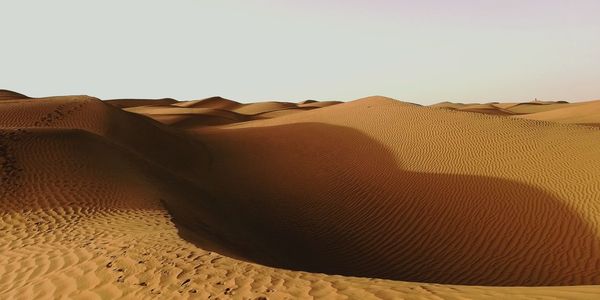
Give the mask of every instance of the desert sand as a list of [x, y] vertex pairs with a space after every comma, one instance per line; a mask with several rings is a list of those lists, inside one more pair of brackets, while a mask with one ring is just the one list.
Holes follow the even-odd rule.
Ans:
[[88, 96], [31, 97], [0, 89], [0, 299], [504, 299], [597, 299], [600, 291], [600, 101], [580, 103], [547, 102], [464, 104], [445, 102], [427, 107], [383, 97], [371, 97], [343, 103], [337, 101], [265, 102], [246, 104], [219, 97], [191, 101], [130, 99], [102, 100]]

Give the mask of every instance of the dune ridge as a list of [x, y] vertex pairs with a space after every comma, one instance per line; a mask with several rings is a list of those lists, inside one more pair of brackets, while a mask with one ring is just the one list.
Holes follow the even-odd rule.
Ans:
[[444, 109], [480, 113], [494, 115], [499, 115], [517, 118], [573, 124], [587, 126], [598, 127], [600, 123], [600, 100], [570, 103], [566, 101], [538, 101], [515, 103], [488, 103], [484, 104], [472, 103], [467, 104], [447, 102], [440, 102], [429, 107]]
[[[600, 292], [598, 199], [600, 159], [596, 150], [600, 133], [593, 127], [425, 107], [377, 96], [341, 104], [310, 102], [311, 110], [296, 105], [271, 103], [255, 105], [237, 104], [217, 98], [198, 104], [135, 101], [126, 107], [84, 95], [2, 101], [0, 112], [0, 299], [103, 299], [187, 299], [226, 298], [241, 299], [340, 298], [363, 299], [537, 299], [541, 298], [594, 299]], [[191, 123], [184, 126], [166, 118], [185, 114], [243, 116], [222, 124]]]
[[563, 123], [576, 124], [600, 127], [600, 100], [599, 100], [582, 103], [572, 104], [563, 108], [544, 111], [540, 111], [517, 117], [520, 118], [524, 118], [533, 120], [548, 121]]
[[12, 91], [8, 90], [0, 89], [0, 100], [22, 99], [29, 99], [29, 97], [25, 95]]
[[517, 102], [509, 103], [501, 103], [497, 102], [485, 103], [469, 103], [465, 104], [463, 103], [441, 102], [436, 104], [430, 105], [430, 107], [471, 112], [481, 113], [495, 115], [502, 115], [506, 116], [517, 115], [522, 115], [558, 109], [573, 105], [565, 101], [540, 101], [536, 101], [516, 103]]
[[106, 103], [110, 104], [119, 108], [128, 108], [142, 106], [151, 106], [170, 105], [178, 102], [177, 100], [170, 98], [164, 98], [162, 99], [115, 99], [105, 100]]
[[184, 101], [167, 105], [148, 105], [125, 108], [127, 111], [147, 116], [167, 125], [178, 128], [187, 129], [199, 126], [206, 126], [223, 125], [255, 120], [272, 118], [318, 108], [334, 105], [341, 103], [340, 101], [333, 101], [317, 102], [305, 101], [300, 103], [280, 102], [271, 101], [245, 104], [220, 97], [213, 97], [204, 99], [188, 101]]

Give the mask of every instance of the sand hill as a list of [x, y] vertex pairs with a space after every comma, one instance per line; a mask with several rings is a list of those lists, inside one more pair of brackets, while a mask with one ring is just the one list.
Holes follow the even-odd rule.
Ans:
[[491, 103], [483, 104], [473, 103], [465, 104], [461, 103], [443, 102], [432, 105], [429, 107], [451, 110], [497, 115], [509, 116], [517, 118], [564, 123], [598, 127], [600, 124], [600, 100], [571, 103], [564, 101], [536, 101], [520, 103]]
[[0, 89], [0, 100], [22, 99], [28, 99], [29, 97], [25, 95], [12, 91], [8, 90]]
[[584, 125], [600, 127], [600, 100], [595, 101], [593, 101], [582, 103], [574, 103], [560, 109], [556, 109], [545, 111], [539, 111], [518, 117], [528, 119], [537, 120]]
[[147, 116], [172, 127], [189, 129], [199, 126], [205, 126], [222, 125], [254, 120], [266, 119], [332, 105], [340, 103], [339, 101], [313, 102], [294, 103], [282, 102], [265, 102], [245, 104], [219, 97], [206, 98], [208, 99], [188, 101], [165, 105], [157, 103], [149, 105], [125, 108], [128, 111]]
[[106, 100], [105, 102], [110, 104], [119, 108], [128, 108], [142, 106], [151, 106], [168, 105], [178, 103], [178, 101], [174, 99], [168, 98], [163, 99], [114, 99]]
[[478, 103], [471, 103], [465, 104], [461, 103], [443, 102], [429, 106], [431, 107], [469, 112], [483, 113], [494, 115], [522, 115], [535, 113], [558, 109], [573, 105], [577, 105], [562, 101], [553, 102], [551, 101], [531, 101], [533, 102], [513, 103], [501, 103], [495, 102], [482, 104]]
[[[169, 99], [101, 101], [88, 95], [28, 99], [4, 91], [0, 105], [0, 298], [5, 299], [208, 299], [301, 299], [322, 298], [381, 299], [535, 299], [539, 298], [594, 299], [600, 292], [600, 179], [599, 129], [570, 123], [595, 123], [594, 110], [583, 104], [486, 104], [464, 111], [464, 105], [420, 106], [382, 97], [372, 97], [344, 103], [306, 101], [300, 104], [275, 102], [244, 104], [218, 97], [195, 101], [175, 102]], [[495, 109], [512, 113], [487, 113]]]

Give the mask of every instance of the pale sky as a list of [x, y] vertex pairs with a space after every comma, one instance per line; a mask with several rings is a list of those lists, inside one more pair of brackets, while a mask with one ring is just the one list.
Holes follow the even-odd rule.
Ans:
[[426, 104], [447, 101], [469, 102], [547, 100], [583, 100], [600, 99], [600, 0], [445, 1], [337, 0], [101, 0], [0, 0], [0, 87], [35, 96], [85, 94], [104, 98], [152, 98], [171, 97], [183, 100], [197, 99], [218, 95], [242, 102], [274, 100], [295, 101], [307, 99], [332, 100], [349, 100], [372, 95], [384, 95], [402, 100]]

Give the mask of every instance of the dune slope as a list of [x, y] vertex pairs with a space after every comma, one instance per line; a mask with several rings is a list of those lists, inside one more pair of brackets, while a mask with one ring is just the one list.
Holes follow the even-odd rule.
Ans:
[[163, 99], [115, 99], [105, 100], [105, 102], [114, 106], [121, 108], [127, 108], [143, 106], [151, 106], [168, 105], [173, 104], [179, 102], [177, 100], [169, 98]]
[[[118, 109], [95, 98], [87, 96], [73, 96], [69, 97], [59, 97], [39, 98], [34, 101], [24, 100], [5, 101], [0, 108], [1, 119], [0, 125], [7, 128], [45, 127], [50, 128], [76, 128], [109, 138], [114, 142], [131, 150], [149, 161], [160, 165], [178, 174], [193, 175], [200, 166], [207, 163], [202, 152], [202, 145], [195, 143], [181, 134], [150, 119]], [[177, 157], [172, 156], [174, 152], [179, 153]]]
[[487, 285], [560, 285], [597, 284], [599, 280], [600, 246], [596, 213], [600, 208], [599, 198], [600, 156], [595, 150], [600, 140], [600, 132], [589, 129], [419, 107], [387, 99], [372, 98], [273, 119], [213, 128], [199, 128], [196, 133], [209, 149], [212, 159], [208, 189], [231, 207], [230, 211], [261, 233], [271, 252], [265, 254], [270, 258], [277, 257], [281, 267], [329, 273], [435, 283]]
[[144, 115], [169, 126], [182, 129], [192, 129], [196, 127], [212, 126], [230, 124], [254, 120], [267, 119], [333, 105], [339, 104], [339, 101], [314, 102], [305, 102], [298, 104], [286, 102], [273, 102], [275, 101], [244, 104], [219, 97], [213, 97], [200, 100], [186, 101], [164, 105], [148, 105], [132, 107], [126, 107], [125, 110], [135, 113]]
[[547, 111], [542, 111], [521, 116], [518, 118], [546, 121], [594, 126], [596, 127], [600, 126], [600, 100], [581, 103], [574, 103], [568, 106]]
[[25, 95], [12, 91], [8, 90], [0, 89], [0, 100], [22, 99], [29, 99], [29, 97]]

